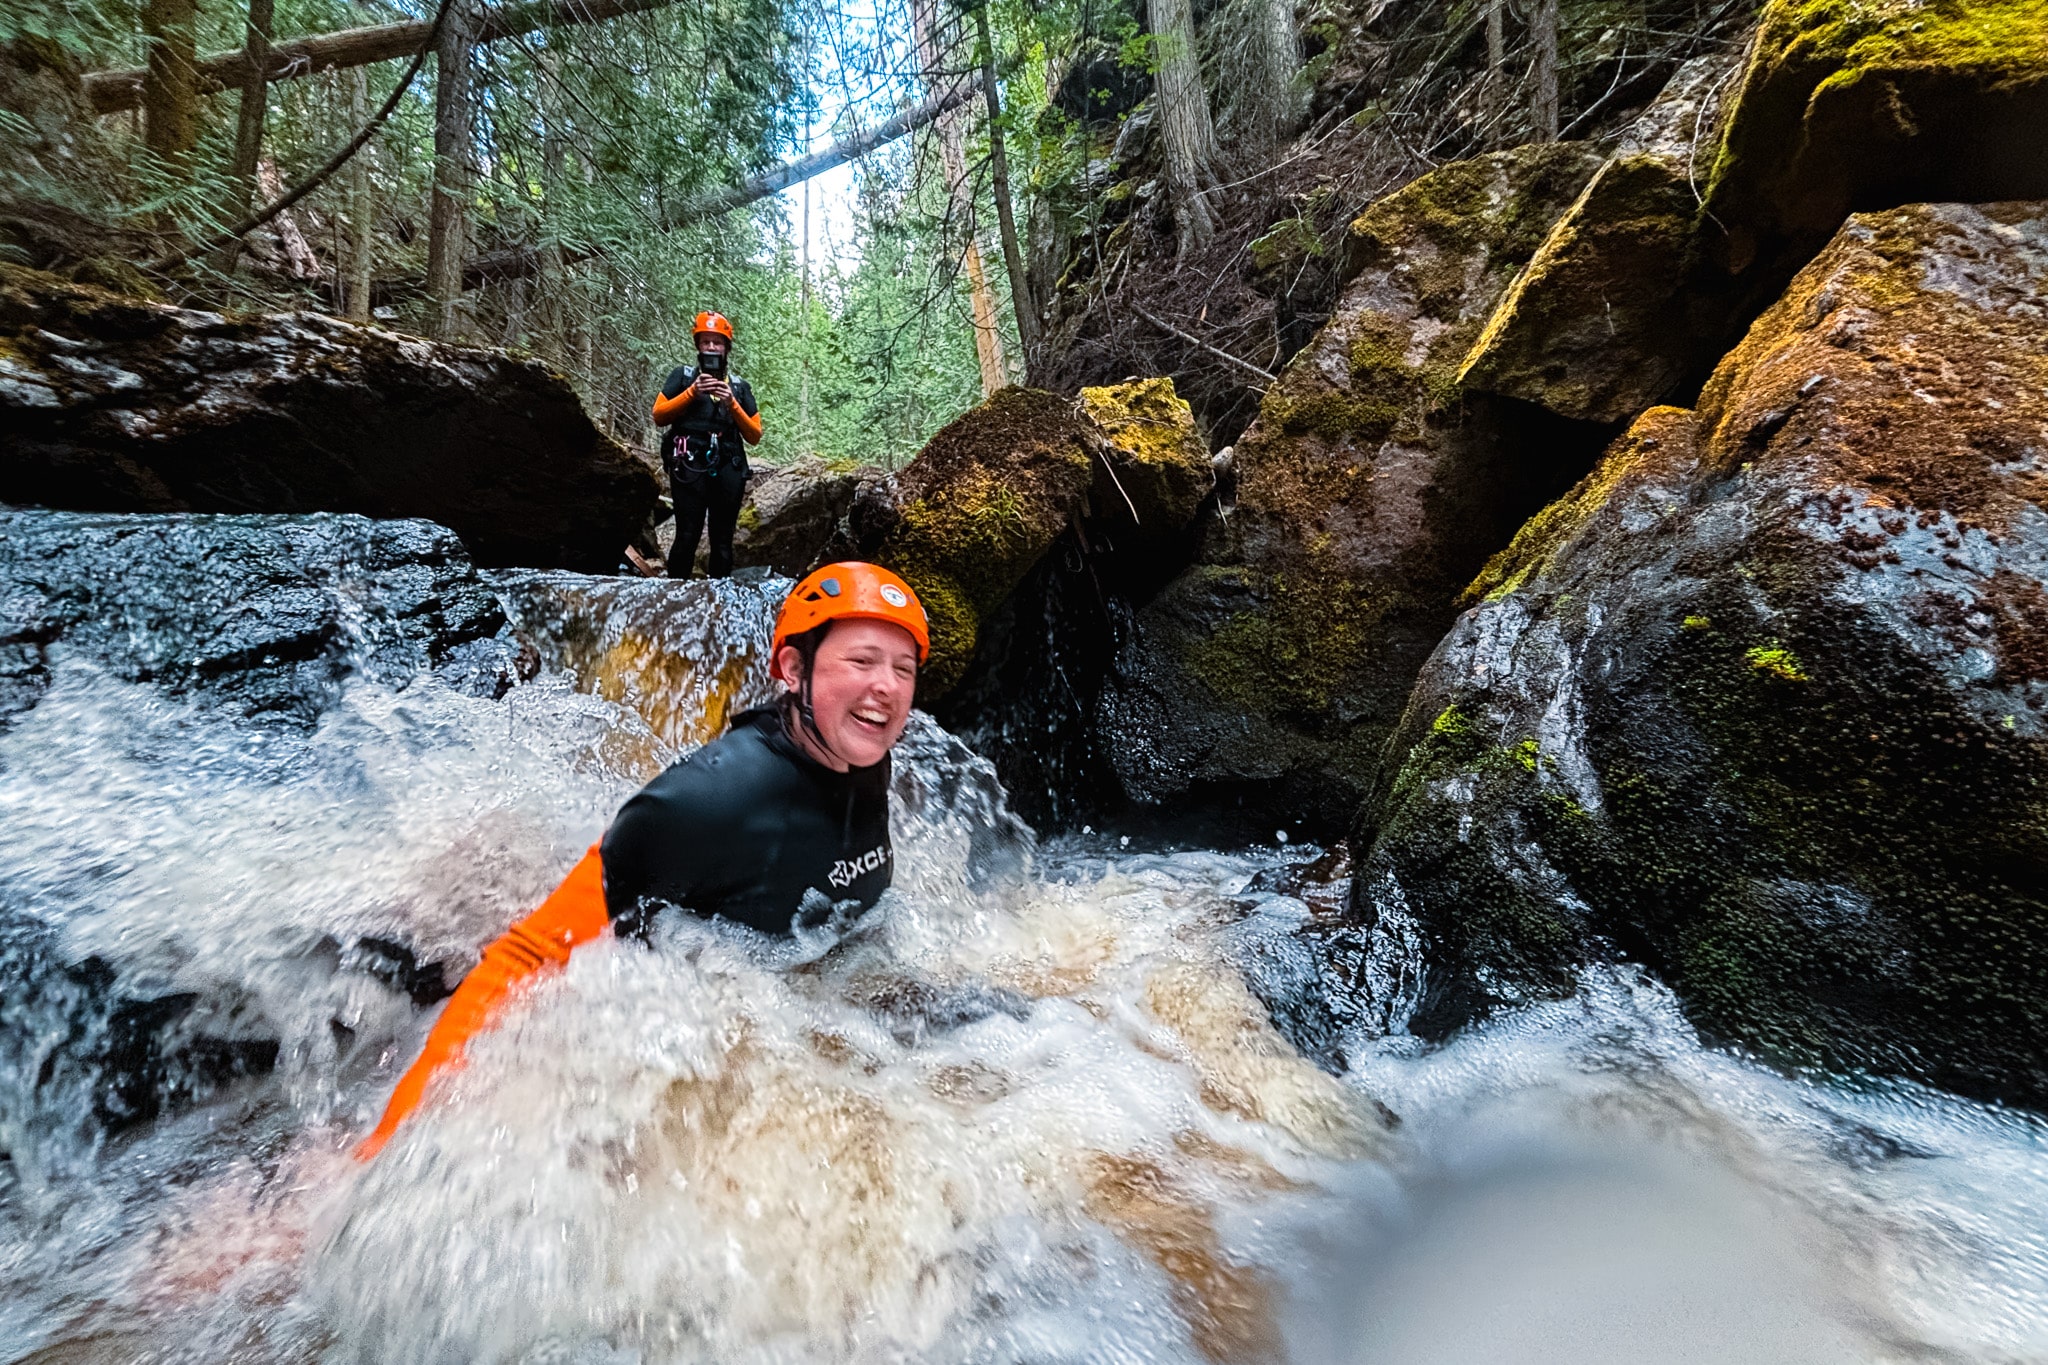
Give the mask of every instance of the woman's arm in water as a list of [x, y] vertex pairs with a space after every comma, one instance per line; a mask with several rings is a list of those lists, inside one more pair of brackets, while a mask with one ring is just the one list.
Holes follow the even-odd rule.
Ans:
[[460, 1067], [467, 1040], [490, 1026], [507, 997], [533, 977], [561, 967], [575, 947], [599, 936], [611, 921], [606, 909], [600, 848], [593, 846], [542, 905], [486, 948], [477, 967], [464, 978], [433, 1027], [418, 1059], [400, 1080], [376, 1129], [355, 1149], [358, 1160], [373, 1157], [388, 1142], [404, 1119], [418, 1106], [434, 1076]]

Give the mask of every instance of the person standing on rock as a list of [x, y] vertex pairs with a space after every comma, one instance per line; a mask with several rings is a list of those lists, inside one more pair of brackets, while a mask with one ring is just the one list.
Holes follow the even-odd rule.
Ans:
[[653, 407], [653, 422], [666, 429], [662, 443], [663, 461], [669, 476], [677, 534], [667, 561], [669, 577], [688, 578], [693, 570], [698, 541], [708, 518], [710, 535], [708, 577], [729, 577], [733, 566], [733, 539], [749, 471], [744, 447], [759, 443], [764, 433], [756, 401], [746, 380], [728, 372], [734, 333], [730, 321], [716, 312], [702, 312], [693, 324], [698, 364], [673, 369]]
[[925, 611], [905, 580], [873, 563], [841, 562], [818, 569], [797, 584], [781, 607], [770, 644], [772, 675], [785, 689], [777, 703], [738, 714], [725, 735], [670, 766], [623, 806], [602, 838], [540, 907], [494, 942], [452, 995], [414, 1064], [399, 1081], [377, 1128], [356, 1149], [360, 1159], [375, 1156], [420, 1101], [434, 1076], [460, 1065], [467, 1039], [490, 1026], [507, 999], [537, 975], [566, 963], [573, 949], [613, 928], [622, 936], [646, 938], [652, 917], [670, 906], [729, 920], [768, 935], [788, 934], [871, 908], [894, 879], [889, 813], [890, 752], [903, 734], [931, 637]]

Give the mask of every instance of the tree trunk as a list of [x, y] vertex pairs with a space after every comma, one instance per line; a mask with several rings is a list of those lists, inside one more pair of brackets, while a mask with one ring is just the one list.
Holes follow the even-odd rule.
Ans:
[[467, 219], [470, 198], [469, 179], [473, 107], [470, 66], [475, 44], [477, 10], [470, 0], [452, 0], [438, 45], [435, 127], [435, 163], [429, 226], [428, 294], [430, 307], [428, 333], [436, 339], [447, 340], [454, 336], [456, 311], [462, 295], [467, 251]]
[[[995, 302], [990, 292], [980, 250], [973, 193], [965, 169], [963, 111], [955, 109], [940, 117], [937, 127], [951, 219], [965, 239], [963, 261], [969, 282], [972, 319], [984, 397], [992, 395], [1007, 382]], [[948, 79], [943, 74], [947, 46], [939, 38], [933, 0], [912, 0], [913, 29], [927, 93], [934, 97], [959, 84], [958, 76]]]
[[[278, 214], [273, 221], [289, 278], [304, 281], [319, 279], [324, 273], [317, 257], [292, 213], [288, 211]], [[261, 158], [258, 163], [256, 175], [257, 186], [267, 202], [274, 202], [283, 194], [283, 187], [278, 169], [270, 158]]]
[[[369, 148], [365, 148], [351, 163], [349, 193], [351, 228], [350, 278], [347, 291], [346, 313], [350, 319], [365, 323], [371, 319], [371, 294], [374, 277], [374, 207]], [[355, 68], [349, 72], [349, 113], [352, 126], [360, 128], [369, 116], [368, 73], [366, 68]]]
[[1157, 47], [1155, 84], [1159, 123], [1165, 154], [1165, 181], [1179, 229], [1179, 249], [1184, 252], [1205, 242], [1215, 233], [1214, 218], [1203, 193], [1213, 181], [1216, 143], [1208, 96], [1199, 72], [1191, 0], [1148, 0], [1148, 21]]
[[142, 84], [141, 101], [144, 112], [146, 146], [169, 167], [183, 167], [197, 139], [196, 5], [193, 0], [146, 0], [142, 12], [143, 29], [149, 45], [148, 62]]
[[811, 286], [810, 263], [811, 211], [811, 186], [807, 180], [803, 186], [802, 245], [800, 261], [801, 355], [798, 451], [802, 454], [812, 454], [815, 443], [812, 437], [810, 406], [811, 386]]
[[[250, 0], [245, 26], [244, 69], [239, 106], [236, 139], [229, 174], [230, 200], [224, 217], [230, 223], [238, 222], [250, 213], [267, 112], [267, 75], [275, 0]], [[239, 238], [222, 248], [218, 268], [224, 273], [231, 272], [241, 245]]]
[[1233, 70], [1234, 90], [1220, 92], [1227, 131], [1234, 138], [1242, 138], [1251, 148], [1264, 151], [1283, 145], [1298, 131], [1306, 105], [1305, 92], [1300, 82], [1301, 58], [1293, 0], [1245, 0], [1222, 10], [1221, 18], [1239, 29], [1227, 47], [1225, 70]]
[[1558, 0], [1535, 0], [1531, 23], [1532, 38], [1535, 51], [1531, 103], [1532, 124], [1537, 137], [1547, 141], [1557, 140], [1560, 127], [1560, 101], [1558, 67], [1559, 27]]
[[[292, 39], [271, 45], [266, 80], [275, 82], [411, 56], [421, 48], [431, 30], [431, 22], [405, 22], [344, 30]], [[543, 0], [539, 3], [508, 6], [488, 11], [478, 25], [475, 42], [488, 43], [546, 28], [601, 22], [616, 17], [668, 7], [679, 0]], [[118, 68], [86, 73], [82, 83], [95, 112], [104, 115], [142, 106], [146, 75], [144, 68]], [[209, 54], [192, 64], [206, 88], [239, 88], [244, 49]]]
[[1505, 18], [1506, 0], [1486, 0], [1485, 23], [1487, 50], [1487, 71], [1484, 104], [1489, 116], [1498, 111], [1503, 102], [1502, 96], [1505, 79]]
[[982, 85], [988, 109], [992, 186], [1013, 306], [1027, 370], [1038, 359], [1040, 330], [1038, 314], [1032, 299], [1014, 218], [992, 38], [985, 3], [975, 10], [982, 60]]

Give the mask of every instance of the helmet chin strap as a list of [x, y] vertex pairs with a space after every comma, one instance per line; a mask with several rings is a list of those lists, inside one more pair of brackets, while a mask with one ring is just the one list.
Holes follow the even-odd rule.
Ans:
[[800, 723], [811, 740], [825, 753], [851, 770], [854, 765], [823, 736], [815, 715], [812, 693], [812, 674], [815, 656], [805, 659], [799, 688], [784, 694], [796, 698]]

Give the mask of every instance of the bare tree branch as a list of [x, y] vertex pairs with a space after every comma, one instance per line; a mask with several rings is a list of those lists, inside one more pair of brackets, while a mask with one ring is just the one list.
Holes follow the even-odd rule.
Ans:
[[1269, 384], [1277, 382], [1277, 376], [1257, 365], [1244, 360], [1162, 320], [1141, 306], [1132, 302], [1131, 307], [1141, 318], [1155, 326], [1233, 365], [1259, 377]]

